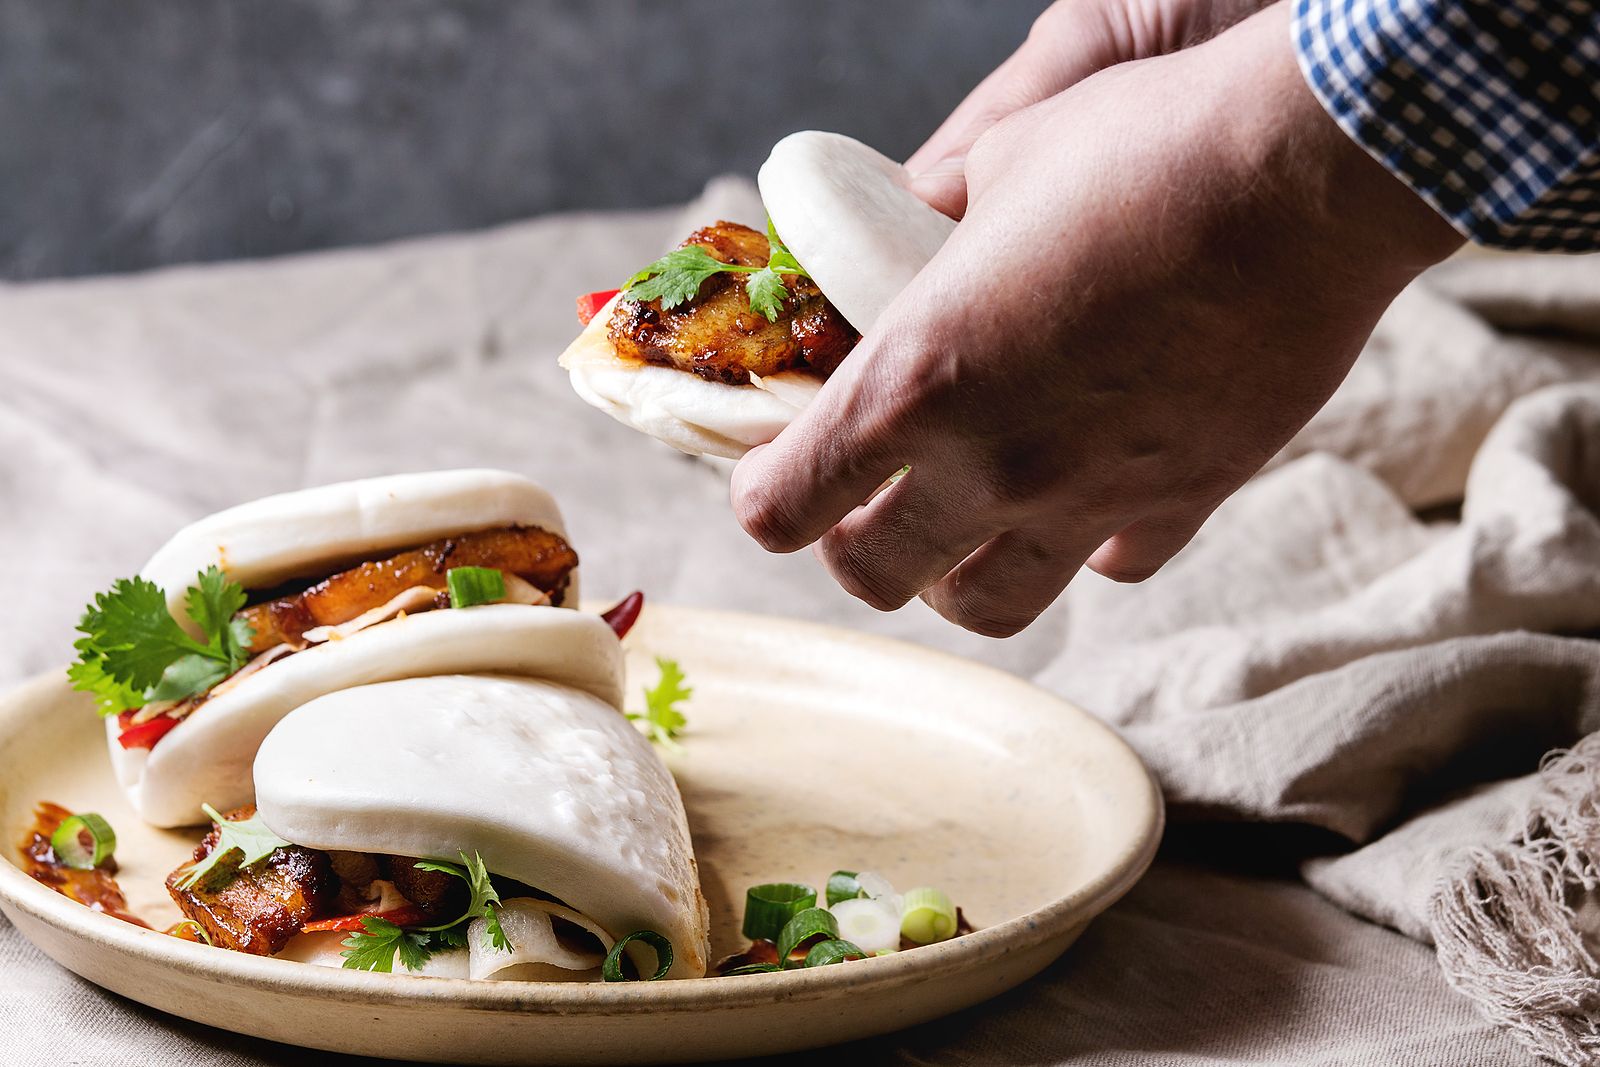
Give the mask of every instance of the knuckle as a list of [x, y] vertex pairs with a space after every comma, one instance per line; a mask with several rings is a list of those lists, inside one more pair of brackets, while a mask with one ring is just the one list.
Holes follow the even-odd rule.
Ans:
[[1037, 16], [1030, 27], [1026, 43], [1035, 46], [1052, 41], [1077, 29], [1081, 19], [1077, 11], [1081, 4], [1068, 0], [1056, 0]]
[[839, 534], [830, 534], [819, 543], [818, 548], [823, 563], [835, 580], [847, 593], [880, 611], [893, 611], [907, 603], [919, 590], [910, 587], [904, 578], [889, 569], [884, 556], [870, 541]]
[[952, 589], [948, 580], [943, 586], [930, 590], [923, 597], [936, 612], [951, 622], [981, 636], [999, 639], [1008, 638], [1020, 632], [1035, 621], [1039, 612], [1020, 609], [1014, 604], [983, 589], [957, 584]]
[[803, 547], [807, 542], [783, 496], [767, 486], [759, 484], [736, 491], [734, 505], [736, 517], [746, 532], [765, 549], [776, 552], [789, 552]]

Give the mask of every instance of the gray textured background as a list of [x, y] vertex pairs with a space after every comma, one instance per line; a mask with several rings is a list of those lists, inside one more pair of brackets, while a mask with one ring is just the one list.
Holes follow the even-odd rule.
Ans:
[[913, 149], [970, 87], [1021, 41], [1045, 0], [742, 0], [670, 0], [588, 3], [554, 0], [0, 0], [0, 278], [19, 279], [137, 269], [167, 263], [264, 255], [481, 226], [551, 210], [645, 206], [686, 200], [714, 173], [754, 170], [775, 138], [794, 129], [817, 127], [847, 131], [898, 157]]

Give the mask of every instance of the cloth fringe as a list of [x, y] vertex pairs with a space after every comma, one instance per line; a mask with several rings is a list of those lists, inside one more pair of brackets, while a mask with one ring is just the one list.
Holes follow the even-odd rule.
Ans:
[[1540, 766], [1541, 781], [1521, 835], [1507, 846], [1467, 850], [1461, 870], [1443, 882], [1430, 901], [1429, 922], [1441, 965], [1451, 986], [1472, 999], [1490, 1020], [1508, 1029], [1533, 1053], [1567, 1067], [1592, 1067], [1600, 1063], [1600, 965], [1587, 945], [1574, 899], [1600, 886], [1600, 733], [1589, 735], [1571, 749], [1550, 752]]

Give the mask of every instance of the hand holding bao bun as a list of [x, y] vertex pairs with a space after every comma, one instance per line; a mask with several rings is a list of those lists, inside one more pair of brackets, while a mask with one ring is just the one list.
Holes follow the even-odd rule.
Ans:
[[560, 358], [576, 391], [590, 404], [686, 453], [738, 458], [754, 446], [771, 440], [816, 396], [827, 376], [938, 249], [956, 225], [913, 194], [904, 168], [858, 141], [839, 135], [806, 130], [777, 143], [757, 177], [770, 222], [766, 238], [749, 228], [723, 222], [697, 232], [684, 245], [630, 279], [629, 286], [598, 308], [584, 330]]

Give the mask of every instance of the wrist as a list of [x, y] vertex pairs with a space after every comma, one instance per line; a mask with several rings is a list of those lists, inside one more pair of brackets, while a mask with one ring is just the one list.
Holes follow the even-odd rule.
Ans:
[[1288, 4], [1280, 2], [1252, 17], [1204, 47], [1217, 50], [1212, 67], [1221, 74], [1222, 125], [1234, 139], [1230, 148], [1246, 168], [1241, 180], [1252, 180], [1271, 217], [1305, 237], [1307, 254], [1321, 257], [1359, 291], [1373, 287], [1396, 292], [1424, 269], [1447, 257], [1464, 243], [1460, 234], [1433, 208], [1342, 131], [1303, 80], [1290, 37]]

